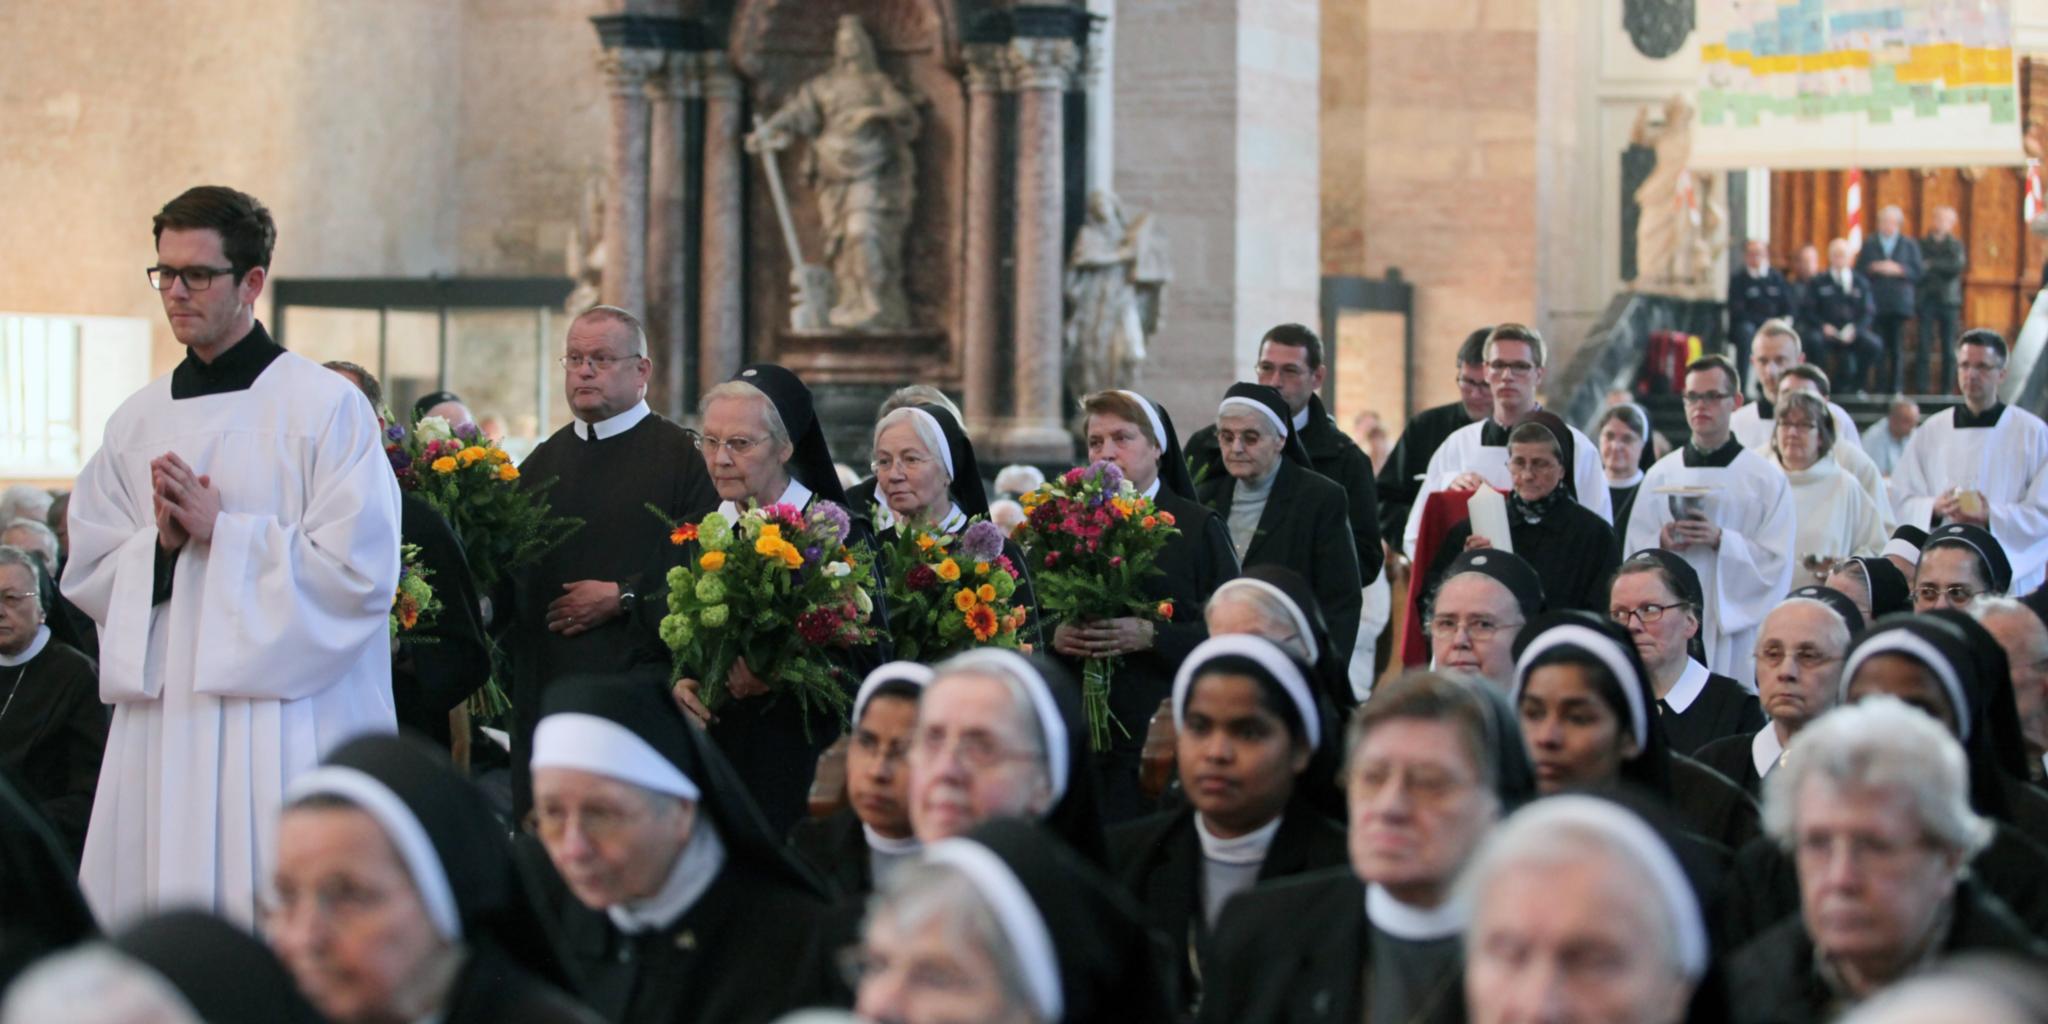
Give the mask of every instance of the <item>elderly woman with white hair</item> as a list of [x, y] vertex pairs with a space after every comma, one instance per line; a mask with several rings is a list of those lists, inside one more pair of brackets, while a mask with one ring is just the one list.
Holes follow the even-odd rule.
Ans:
[[1518, 812], [1493, 831], [1461, 882], [1462, 895], [1472, 904], [1472, 920], [1465, 934], [1465, 991], [1469, 1019], [1479, 1024], [1532, 1020], [1594, 1020], [1626, 1024], [1674, 1024], [1687, 1018], [1688, 1006], [1709, 965], [1709, 942], [1700, 906], [1677, 856], [1651, 826], [1618, 804], [1590, 796], [1570, 795], [1545, 798]]
[[1796, 736], [1788, 763], [1766, 782], [1765, 818], [1769, 834], [1797, 863], [1801, 909], [1735, 952], [1727, 965], [1735, 1022], [1821, 1021], [1885, 989], [1928, 964], [1967, 951], [2008, 952], [2039, 960], [2048, 950], [2001, 903], [1983, 893], [1963, 869], [1991, 840], [1992, 826], [1971, 808], [1967, 764], [1961, 745], [1931, 717], [1887, 696], [1833, 710]]

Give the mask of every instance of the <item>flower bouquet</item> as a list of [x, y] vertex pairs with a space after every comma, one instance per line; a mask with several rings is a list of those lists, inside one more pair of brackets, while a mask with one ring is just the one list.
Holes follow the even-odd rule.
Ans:
[[793, 695], [806, 717], [819, 709], [845, 715], [851, 701], [840, 670], [822, 657], [823, 651], [873, 642], [878, 632], [869, 623], [874, 603], [864, 584], [871, 578], [873, 555], [864, 545], [848, 545], [851, 523], [843, 507], [821, 499], [807, 514], [792, 505], [751, 506], [734, 521], [715, 511], [697, 523], [674, 525], [669, 536], [673, 545], [696, 545], [695, 561], [668, 571], [668, 613], [660, 624], [660, 636], [673, 654], [676, 673], [700, 679], [703, 704], [713, 711], [728, 699], [727, 676], [739, 659], [775, 693]]
[[[1174, 517], [1134, 490], [1113, 462], [1103, 461], [1072, 470], [1019, 499], [1027, 516], [1014, 535], [1031, 561], [1038, 601], [1048, 617], [1062, 621], [1093, 621], [1124, 617], [1166, 620], [1172, 616], [1171, 602], [1156, 602], [1144, 592], [1144, 580], [1160, 572], [1155, 563], [1160, 550], [1177, 532]], [[1094, 749], [1108, 749], [1112, 722], [1127, 736], [1131, 733], [1111, 716], [1107, 698], [1118, 660], [1113, 656], [1085, 659], [1083, 671], [1083, 701]]]
[[958, 536], [936, 531], [924, 525], [899, 522], [894, 539], [883, 546], [880, 558], [888, 573], [884, 582], [889, 611], [889, 628], [897, 657], [930, 663], [963, 650], [978, 646], [1018, 647], [1017, 631], [1029, 620], [1029, 608], [1010, 603], [1018, 587], [1019, 571], [1003, 553], [1004, 537], [999, 525], [977, 518]]
[[427, 638], [408, 635], [431, 624], [442, 607], [428, 578], [432, 572], [422, 564], [418, 544], [403, 544], [401, 548], [401, 578], [395, 591], [389, 618], [390, 634], [394, 642], [418, 642]]
[[488, 594], [502, 577], [534, 561], [581, 525], [578, 519], [551, 516], [541, 488], [521, 487], [519, 469], [511, 463], [510, 455], [469, 423], [451, 428], [443, 417], [426, 417], [408, 431], [394, 424], [386, 429], [386, 453], [403, 488], [419, 495], [442, 514], [461, 540], [479, 591]]

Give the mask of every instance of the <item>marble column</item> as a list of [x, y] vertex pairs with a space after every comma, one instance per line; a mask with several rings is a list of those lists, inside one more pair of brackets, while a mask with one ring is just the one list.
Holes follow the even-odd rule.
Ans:
[[1011, 86], [1017, 93], [1015, 208], [1015, 406], [1001, 437], [1005, 458], [1058, 464], [1072, 461], [1075, 450], [1072, 436], [1062, 422], [1062, 299], [1064, 183], [1063, 96], [1078, 63], [1077, 46], [1067, 38], [1019, 38], [1012, 41], [1008, 52]]
[[964, 273], [961, 329], [964, 412], [971, 432], [983, 437], [1004, 415], [997, 398], [999, 318], [997, 304], [1000, 293], [998, 212], [1000, 199], [1000, 115], [1006, 48], [1000, 45], [976, 44], [966, 47], [967, 116], [966, 135], [966, 193], [964, 217]]
[[635, 47], [620, 47], [603, 50], [600, 61], [610, 84], [611, 133], [609, 138], [604, 270], [601, 291], [602, 301], [638, 314], [646, 312], [646, 243], [649, 180], [649, 155], [647, 83], [663, 64], [661, 51]]
[[686, 353], [692, 315], [684, 256], [685, 220], [690, 205], [684, 159], [688, 149], [687, 102], [699, 92], [696, 58], [686, 51], [669, 51], [661, 73], [650, 78], [646, 88], [650, 106], [649, 205], [647, 235], [646, 320], [655, 367], [649, 403], [665, 416], [676, 420], [684, 417]]
[[744, 209], [743, 86], [724, 52], [710, 51], [698, 54], [701, 86], [705, 100], [701, 278], [700, 282], [699, 385], [707, 389], [732, 377], [740, 369], [743, 350], [744, 298]]

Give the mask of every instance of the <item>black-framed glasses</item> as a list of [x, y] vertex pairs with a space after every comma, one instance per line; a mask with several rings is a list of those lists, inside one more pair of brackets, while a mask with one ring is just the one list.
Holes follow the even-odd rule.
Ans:
[[183, 280], [190, 291], [202, 291], [207, 289], [216, 278], [235, 275], [237, 271], [232, 267], [175, 267], [164, 265], [157, 265], [146, 268], [146, 274], [151, 287], [159, 291], [169, 291], [178, 280]]
[[1669, 604], [1648, 604], [1634, 609], [1610, 608], [1609, 619], [1626, 628], [1632, 618], [1638, 620], [1646, 627], [1654, 625], [1659, 622], [1668, 611], [1687, 607], [1687, 602], [1677, 602]]
[[1529, 362], [1498, 360], [1494, 360], [1486, 364], [1489, 372], [1501, 376], [1526, 376], [1532, 373], [1537, 368], [1535, 364]]

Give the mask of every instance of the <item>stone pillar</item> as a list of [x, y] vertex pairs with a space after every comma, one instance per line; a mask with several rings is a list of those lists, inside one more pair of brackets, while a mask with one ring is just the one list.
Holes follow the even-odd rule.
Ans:
[[971, 432], [982, 436], [1000, 420], [1003, 412], [997, 401], [999, 316], [998, 309], [1000, 257], [997, 219], [1000, 199], [1000, 103], [1005, 74], [1005, 47], [975, 43], [966, 47], [967, 114], [966, 137], [966, 190], [963, 240], [965, 253], [961, 328], [964, 411]]
[[700, 295], [699, 382], [705, 390], [728, 379], [740, 369], [743, 351], [744, 295], [744, 209], [743, 88], [725, 53], [709, 50], [698, 55], [701, 85], [705, 101], [704, 126], [703, 215]]
[[610, 84], [611, 132], [608, 147], [608, 173], [602, 301], [641, 315], [645, 313], [649, 138], [647, 82], [662, 66], [662, 54], [658, 50], [634, 47], [604, 49], [600, 61]]
[[645, 315], [655, 365], [649, 404], [667, 417], [678, 420], [684, 415], [686, 351], [692, 321], [684, 255], [685, 221], [690, 204], [684, 158], [688, 150], [687, 102], [699, 93], [696, 58], [683, 50], [668, 52], [662, 73], [651, 78], [646, 88], [650, 105], [649, 208], [647, 234], [647, 307]]
[[1074, 440], [1062, 422], [1062, 310], [1064, 178], [1063, 96], [1078, 63], [1077, 47], [1070, 38], [1016, 38], [1008, 49], [1010, 84], [1017, 94], [1015, 209], [1015, 405], [1000, 446], [1006, 458], [1059, 464], [1073, 460]]

